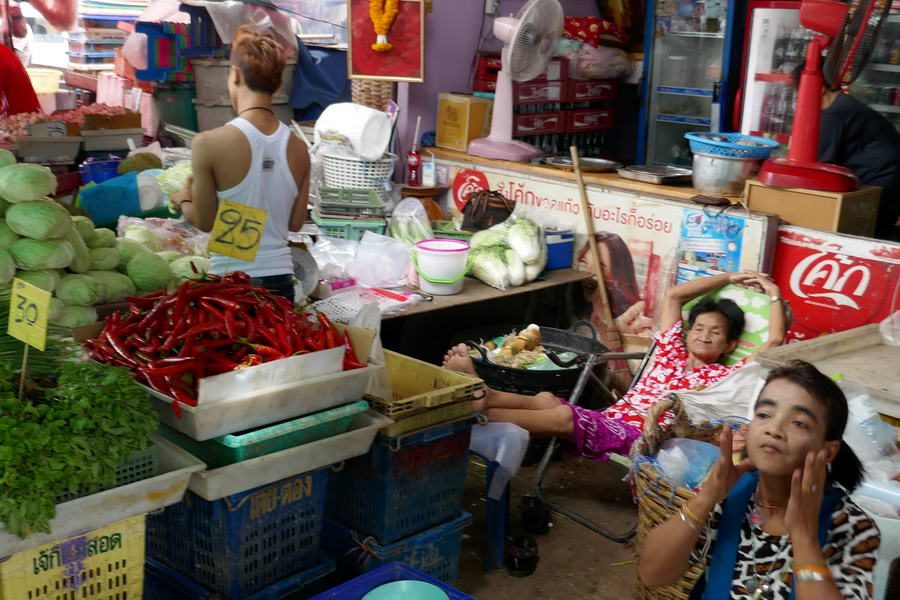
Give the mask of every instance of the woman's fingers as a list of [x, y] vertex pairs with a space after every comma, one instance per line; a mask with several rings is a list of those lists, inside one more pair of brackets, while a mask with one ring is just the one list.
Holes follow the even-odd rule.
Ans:
[[818, 490], [816, 482], [817, 481], [816, 464], [816, 453], [812, 452], [808, 452], [804, 463], [802, 477], [802, 491], [806, 494], [815, 494]]

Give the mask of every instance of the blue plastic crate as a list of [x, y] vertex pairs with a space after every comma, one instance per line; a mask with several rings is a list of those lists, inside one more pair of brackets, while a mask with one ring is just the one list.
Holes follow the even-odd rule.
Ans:
[[453, 585], [458, 577], [463, 530], [472, 523], [472, 515], [463, 512], [457, 518], [392, 544], [382, 545], [373, 539], [350, 529], [328, 518], [325, 519], [322, 541], [323, 549], [337, 561], [338, 574], [342, 576], [354, 576], [369, 572], [393, 562], [405, 563], [446, 584]]
[[442, 582], [437, 580], [414, 568], [399, 562], [394, 562], [356, 578], [339, 586], [315, 596], [310, 600], [360, 600], [369, 592], [378, 587], [395, 581], [412, 580], [427, 582], [440, 588], [446, 593], [450, 600], [475, 600], [474, 598], [461, 592]]
[[232, 599], [241, 599], [319, 563], [321, 557], [320, 542], [328, 482], [329, 467], [212, 501], [207, 501], [188, 491], [181, 504], [166, 509], [161, 515], [155, 516], [147, 531], [147, 552], [149, 556], [181, 573], [204, 587]]
[[[222, 598], [222, 596], [211, 592], [196, 582], [148, 557], [145, 563], [144, 600], [209, 600]], [[305, 600], [322, 589], [325, 583], [325, 578], [336, 570], [334, 560], [326, 558], [321, 564], [286, 578], [247, 597], [240, 597], [240, 600]], [[228, 600], [238, 600], [236, 597]]]
[[375, 538], [381, 545], [390, 543], [456, 517], [461, 511], [468, 459], [468, 451], [473, 418], [460, 422], [440, 425], [395, 438], [378, 436], [367, 454], [345, 462], [344, 468], [332, 475], [329, 491], [328, 516], [348, 527]]

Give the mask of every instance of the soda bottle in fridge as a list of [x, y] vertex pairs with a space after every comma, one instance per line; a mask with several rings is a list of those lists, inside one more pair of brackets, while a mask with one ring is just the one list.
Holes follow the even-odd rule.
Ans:
[[773, 51], [772, 72], [779, 72], [786, 59], [786, 52], [790, 36], [790, 30], [786, 27], [782, 26], [778, 28], [778, 33], [775, 42]]

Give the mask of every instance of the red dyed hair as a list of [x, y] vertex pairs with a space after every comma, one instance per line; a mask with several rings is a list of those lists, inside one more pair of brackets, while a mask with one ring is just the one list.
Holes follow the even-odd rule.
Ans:
[[243, 77], [244, 83], [251, 91], [269, 94], [274, 94], [281, 85], [282, 73], [286, 62], [286, 58], [282, 49], [277, 42], [270, 37], [256, 31], [244, 24], [238, 30], [233, 40], [231, 51], [231, 64], [239, 68]]

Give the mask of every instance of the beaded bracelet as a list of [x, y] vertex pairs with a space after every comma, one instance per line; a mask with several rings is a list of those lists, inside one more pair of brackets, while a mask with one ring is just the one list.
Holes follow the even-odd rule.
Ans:
[[687, 503], [684, 503], [681, 508], [684, 514], [699, 526], [705, 526], [705, 521], [700, 519], [688, 506]]

